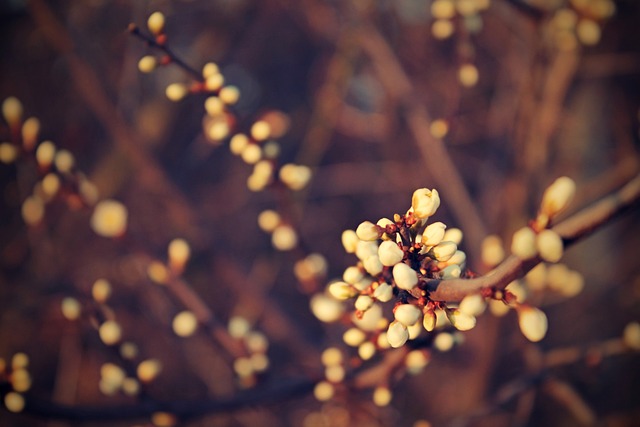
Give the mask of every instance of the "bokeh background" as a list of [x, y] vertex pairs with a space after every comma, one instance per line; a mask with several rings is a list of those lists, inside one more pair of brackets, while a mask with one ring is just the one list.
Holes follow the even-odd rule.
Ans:
[[[88, 227], [91, 209], [71, 207], [61, 199], [48, 205], [43, 225], [26, 228], [19, 209], [38, 178], [35, 169], [25, 164], [0, 165], [0, 356], [6, 360], [19, 351], [29, 354], [33, 395], [67, 404], [111, 405], [136, 402], [133, 397], [102, 395], [98, 387], [100, 365], [115, 358], [101, 342], [90, 322], [68, 322], [60, 312], [60, 301], [68, 295], [87, 301], [95, 278], [107, 277], [115, 288], [109, 303], [129, 340], [137, 343], [143, 356], [161, 359], [163, 373], [146, 391], [161, 400], [232, 396], [237, 387], [232, 370], [204, 333], [184, 340], [172, 334], [170, 322], [182, 304], [146, 278], [141, 253], [162, 259], [170, 240], [181, 236], [191, 244], [193, 256], [184, 277], [221, 321], [242, 314], [270, 338], [270, 371], [260, 380], [269, 383], [320, 372], [319, 353], [329, 345], [339, 345], [343, 327], [322, 325], [309, 313], [309, 299], [292, 272], [303, 251], [321, 253], [328, 261], [328, 278], [338, 277], [356, 259], [342, 251], [340, 233], [365, 221], [405, 212], [416, 187], [438, 188], [443, 202], [436, 219], [465, 230], [463, 245], [472, 269], [482, 274], [481, 239], [488, 234], [500, 235], [508, 249], [512, 233], [534, 216], [544, 188], [560, 175], [570, 175], [579, 184], [574, 210], [619, 187], [638, 172], [640, 86], [640, 2], [616, 0], [614, 16], [603, 20], [576, 7], [586, 2], [555, 0], [491, 0], [489, 8], [467, 16], [456, 13], [450, 38], [435, 37], [431, 0], [291, 1], [287, 0], [143, 1], [9, 1], [0, 5], [0, 97], [17, 96], [23, 103], [26, 115], [41, 119], [43, 137], [74, 153], [77, 165], [98, 187], [101, 197], [121, 200], [129, 210], [128, 240], [117, 242], [99, 237]], [[637, 251], [638, 209], [571, 248], [562, 261], [585, 277], [585, 291], [569, 300], [553, 294], [535, 297], [550, 319], [547, 338], [534, 347], [519, 334], [514, 312], [501, 319], [485, 314], [462, 345], [447, 353], [436, 353], [423, 373], [394, 382], [394, 401], [384, 409], [371, 404], [371, 391], [355, 391], [333, 405], [319, 404], [310, 394], [270, 405], [203, 417], [182, 424], [194, 426], [295, 425], [413, 425], [419, 419], [438, 425], [590, 425], [596, 418], [602, 426], [634, 426], [640, 419], [640, 374], [638, 353], [586, 358], [558, 367], [548, 374], [570, 386], [576, 396], [565, 399], [542, 381], [498, 405], [503, 385], [525, 376], [534, 358], [552, 349], [579, 347], [620, 336], [626, 324], [640, 318], [640, 274]], [[163, 94], [168, 83], [191, 81], [180, 67], [162, 67], [150, 74], [139, 73], [136, 62], [151, 50], [125, 30], [131, 21], [143, 27], [150, 12], [164, 12], [169, 46], [197, 70], [211, 60], [219, 64], [227, 80], [242, 90], [236, 110], [240, 130], [271, 110], [283, 111], [291, 126], [279, 140], [281, 161], [311, 165], [315, 174], [306, 190], [288, 196], [276, 191], [250, 192], [245, 184], [252, 168], [230, 153], [226, 145], [212, 146], [202, 134], [203, 94], [172, 103]], [[300, 231], [301, 249], [278, 253], [255, 220], [261, 211], [284, 206]], [[558, 36], [557, 11], [569, 8], [603, 29], [596, 44], [591, 32], [581, 37]], [[2, 408], [0, 424], [9, 426], [144, 425], [148, 420], [113, 422], [51, 421], [24, 414], [11, 414]], [[433, 119], [444, 119], [449, 129], [438, 146], [431, 125]], [[465, 85], [459, 69], [469, 63], [478, 71], [477, 83]], [[466, 209], [457, 179], [468, 192], [472, 209]], [[4, 123], [0, 135], [9, 138]]]

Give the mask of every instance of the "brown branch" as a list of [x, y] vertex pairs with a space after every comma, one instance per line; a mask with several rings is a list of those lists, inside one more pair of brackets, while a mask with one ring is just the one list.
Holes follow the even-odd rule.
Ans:
[[[597, 230], [624, 212], [634, 207], [640, 199], [640, 175], [637, 175], [619, 190], [603, 198], [591, 206], [576, 213], [552, 228], [562, 237], [565, 248]], [[425, 287], [431, 299], [437, 301], [459, 301], [467, 295], [478, 292], [484, 289], [503, 289], [512, 281], [523, 276], [536, 265], [541, 262], [540, 258], [523, 261], [512, 254], [494, 270], [483, 276], [471, 279], [459, 279], [441, 280], [435, 279], [427, 280]]]

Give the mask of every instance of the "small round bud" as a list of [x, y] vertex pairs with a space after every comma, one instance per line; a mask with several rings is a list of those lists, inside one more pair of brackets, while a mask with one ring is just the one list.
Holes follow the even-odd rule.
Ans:
[[158, 261], [152, 261], [147, 268], [147, 275], [154, 283], [159, 284], [166, 284], [169, 278], [169, 272], [166, 266], [162, 263]]
[[472, 64], [463, 64], [458, 71], [458, 79], [463, 86], [468, 88], [472, 87], [476, 85], [479, 79], [479, 74], [478, 70], [476, 66]]
[[409, 338], [409, 334], [406, 326], [398, 321], [392, 321], [387, 330], [387, 334], [386, 334], [389, 345], [394, 348], [398, 348], [404, 345]]
[[342, 244], [344, 248], [347, 253], [355, 253], [358, 245], [359, 239], [356, 232], [352, 230], [346, 230], [342, 232], [341, 239]]
[[433, 246], [437, 245], [442, 242], [445, 234], [446, 225], [441, 222], [435, 222], [426, 227], [422, 234], [422, 238], [421, 243], [426, 246]]
[[41, 187], [48, 201], [55, 196], [59, 190], [61, 185], [60, 180], [57, 174], [53, 173], [49, 173], [41, 180], [42, 187]]
[[581, 19], [578, 24], [576, 30], [576, 34], [581, 43], [587, 46], [591, 46], [596, 45], [600, 41], [601, 37], [601, 30], [599, 25], [594, 21], [590, 19]]
[[457, 249], [457, 245], [453, 242], [443, 241], [432, 248], [431, 252], [437, 261], [447, 261], [456, 253]]
[[376, 241], [362, 241], [360, 240], [357, 245], [355, 253], [356, 257], [360, 260], [363, 261], [370, 256], [377, 255], [378, 249], [378, 245]]
[[355, 297], [357, 295], [357, 291], [354, 287], [347, 283], [342, 281], [338, 281], [330, 284], [327, 289], [330, 295], [338, 300], [344, 300]]
[[462, 231], [458, 228], [450, 228], [446, 230], [442, 240], [445, 241], [449, 241], [453, 242], [457, 245], [460, 245], [461, 241], [462, 241], [463, 235]]
[[234, 86], [229, 85], [229, 86], [222, 87], [219, 93], [220, 98], [224, 104], [228, 105], [232, 105], [237, 103], [240, 97], [240, 92], [238, 88]]
[[146, 55], [141, 58], [138, 62], [138, 68], [140, 72], [145, 73], [150, 73], [156, 69], [157, 65], [157, 60], [154, 56], [150, 55]]
[[474, 328], [476, 324], [476, 318], [459, 310], [447, 310], [446, 313], [449, 320], [453, 326], [457, 329], [461, 331], [467, 331]]
[[440, 204], [440, 199], [437, 190], [429, 190], [425, 188], [420, 188], [422, 189], [415, 190], [412, 196], [412, 207], [414, 216], [419, 219], [425, 219], [433, 215], [436, 211]]
[[356, 233], [359, 239], [365, 241], [374, 241], [378, 239], [382, 234], [379, 227], [375, 224], [374, 224], [369, 221], [364, 221], [356, 228]]
[[18, 151], [15, 146], [10, 143], [6, 142], [0, 144], [0, 162], [6, 164], [10, 164], [14, 162], [18, 156]]
[[349, 328], [343, 335], [343, 341], [348, 345], [354, 347], [358, 346], [365, 341], [366, 337], [365, 333], [361, 330], [357, 328]]
[[413, 305], [409, 304], [402, 304], [395, 307], [394, 312], [394, 316], [395, 320], [399, 322], [408, 327], [417, 323], [420, 318], [421, 314], [421, 310], [417, 307]]
[[368, 310], [364, 312], [359, 319], [354, 312], [351, 319], [355, 326], [364, 331], [372, 332], [386, 327], [386, 324], [381, 327], [381, 322], [385, 322], [387, 320], [383, 318], [383, 313], [382, 308], [380, 304], [373, 304]]
[[455, 342], [454, 336], [452, 334], [444, 332], [440, 332], [435, 338], [433, 342], [434, 348], [441, 352], [446, 352], [452, 349]]
[[224, 111], [224, 104], [219, 97], [215, 96], [211, 96], [205, 100], [204, 106], [206, 111], [209, 116], [214, 117], [220, 116]]
[[321, 355], [321, 360], [323, 365], [328, 366], [338, 365], [342, 363], [343, 359], [342, 353], [337, 347], [331, 347], [324, 350]]
[[100, 326], [98, 331], [100, 337], [104, 344], [108, 345], [112, 345], [116, 344], [120, 341], [122, 332], [119, 324], [115, 321], [111, 320], [107, 320]]
[[455, 264], [452, 264], [445, 267], [445, 268], [441, 270], [441, 278], [444, 280], [455, 279], [460, 277], [462, 273], [462, 270], [459, 265]]
[[91, 228], [99, 235], [105, 237], [118, 237], [126, 233], [128, 212], [124, 205], [117, 201], [108, 199], [100, 202], [95, 206], [91, 219]]
[[384, 386], [379, 386], [374, 389], [373, 396], [372, 398], [375, 405], [379, 407], [384, 407], [389, 405], [391, 401], [393, 396], [391, 392], [388, 387]]
[[495, 235], [489, 235], [483, 239], [481, 249], [481, 255], [483, 263], [488, 266], [492, 267], [496, 266], [505, 259], [505, 252], [503, 248], [502, 240], [499, 236]]
[[248, 143], [244, 148], [240, 154], [243, 161], [248, 164], [254, 164], [261, 160], [262, 156], [262, 151], [260, 147], [256, 144], [252, 143]]
[[359, 295], [354, 304], [354, 305], [357, 310], [364, 311], [368, 310], [372, 305], [373, 305], [374, 301], [370, 296], [366, 295]]
[[30, 361], [29, 357], [26, 353], [20, 352], [14, 354], [11, 360], [11, 367], [13, 370], [26, 369], [29, 365]]
[[176, 238], [171, 241], [168, 246], [168, 256], [169, 264], [174, 270], [181, 271], [189, 260], [191, 252], [190, 247], [187, 241], [180, 238]]
[[334, 386], [330, 383], [326, 381], [319, 381], [314, 388], [314, 397], [319, 401], [327, 401], [331, 399], [334, 395], [335, 391]]
[[162, 369], [162, 365], [160, 361], [156, 359], [148, 359], [143, 361], [138, 365], [137, 370], [137, 375], [139, 380], [144, 383], [147, 383], [152, 381], [158, 376]]
[[73, 155], [67, 150], [59, 150], [56, 154], [54, 158], [54, 163], [58, 171], [62, 173], [70, 173], [75, 164], [75, 160]]
[[55, 155], [56, 151], [56, 147], [54, 143], [50, 141], [44, 141], [39, 144], [36, 150], [36, 161], [40, 167], [45, 169], [49, 167], [53, 162]]
[[437, 321], [437, 317], [434, 311], [430, 309], [426, 310], [423, 314], [423, 326], [426, 331], [430, 332], [434, 330], [436, 326]]
[[252, 137], [255, 141], [261, 141], [265, 140], [270, 137], [271, 129], [269, 123], [263, 120], [259, 120], [254, 123], [251, 128], [250, 133]]
[[429, 362], [429, 358], [426, 352], [422, 350], [411, 350], [407, 355], [405, 359], [405, 364], [410, 375], [414, 375], [418, 374], [427, 366]]
[[381, 243], [378, 249], [378, 256], [382, 265], [391, 267], [402, 261], [404, 254], [403, 250], [394, 242], [389, 240]]
[[434, 0], [431, 4], [431, 15], [436, 19], [452, 19], [455, 15], [455, 6], [452, 0]]
[[205, 88], [209, 91], [214, 92], [221, 88], [223, 85], [225, 80], [223, 75], [219, 73], [215, 73], [210, 75], [205, 79]]
[[486, 308], [487, 304], [484, 298], [480, 294], [476, 293], [465, 296], [460, 303], [458, 309], [460, 312], [466, 314], [470, 316], [478, 316], [484, 312]]
[[22, 127], [22, 134], [23, 146], [27, 151], [31, 151], [35, 147], [37, 140], [40, 128], [40, 122], [36, 117], [31, 117], [25, 121]]
[[24, 221], [27, 225], [32, 226], [38, 225], [41, 222], [45, 212], [45, 208], [44, 203], [40, 197], [33, 196], [29, 196], [23, 203], [21, 209], [21, 213]]
[[364, 274], [357, 266], [351, 266], [346, 268], [343, 274], [343, 280], [347, 283], [354, 285], [362, 279], [364, 278]]
[[373, 297], [381, 302], [386, 302], [390, 301], [393, 297], [393, 287], [386, 283], [382, 283], [374, 290]]
[[434, 138], [441, 139], [443, 138], [448, 134], [449, 126], [446, 120], [442, 119], [436, 119], [430, 124], [429, 129], [431, 134]]
[[371, 255], [364, 260], [363, 265], [364, 268], [367, 273], [372, 276], [376, 276], [383, 271], [383, 266], [378, 255]]
[[512, 253], [522, 260], [527, 260], [533, 258], [537, 255], [536, 240], [536, 233], [529, 227], [523, 227], [514, 233], [512, 240], [511, 251]]
[[543, 195], [540, 210], [540, 212], [550, 218], [551, 218], [565, 210], [573, 198], [576, 190], [575, 182], [569, 177], [564, 176], [555, 180], [545, 191]]
[[92, 289], [92, 296], [94, 300], [100, 303], [105, 303], [108, 299], [112, 292], [112, 288], [110, 282], [105, 279], [99, 279], [94, 282]]
[[409, 290], [413, 289], [418, 283], [418, 277], [416, 271], [407, 265], [403, 263], [397, 263], [393, 268], [393, 277], [396, 284], [400, 289]]
[[25, 402], [24, 397], [20, 394], [16, 392], [11, 391], [6, 394], [4, 398], [4, 404], [7, 410], [14, 413], [18, 413], [22, 411], [25, 406]]
[[559, 261], [563, 254], [563, 243], [561, 238], [555, 231], [548, 229], [542, 231], [537, 235], [536, 242], [536, 246], [541, 258], [546, 261], [554, 263]]
[[636, 322], [632, 322], [627, 324], [623, 332], [623, 340], [625, 345], [632, 349], [636, 350], [640, 350], [640, 323]]
[[365, 343], [360, 344], [358, 348], [358, 353], [359, 357], [363, 360], [368, 360], [370, 359], [374, 356], [376, 352], [376, 348], [374, 343], [370, 342], [363, 342]]
[[190, 311], [186, 310], [177, 314], [174, 318], [172, 322], [172, 326], [173, 330], [178, 336], [183, 337], [187, 337], [192, 335], [196, 330], [198, 326], [198, 321], [194, 313]]
[[212, 62], [208, 62], [203, 66], [202, 75], [205, 79], [215, 74], [220, 74], [220, 70], [217, 64], [216, 64]]
[[546, 278], [547, 276], [547, 268], [545, 263], [539, 263], [525, 275], [525, 279], [530, 290], [535, 290], [539, 291], [545, 289], [547, 282]]
[[448, 38], [452, 36], [455, 30], [455, 28], [451, 20], [445, 19], [437, 19], [432, 23], [431, 30], [432, 34], [436, 39], [443, 40]]
[[241, 155], [249, 143], [249, 139], [246, 135], [242, 134], [235, 134], [231, 139], [229, 144], [229, 148], [232, 153], [236, 155]]
[[547, 332], [548, 324], [546, 315], [540, 310], [534, 307], [524, 305], [520, 305], [517, 310], [520, 330], [527, 339], [532, 342], [537, 342], [543, 339]]
[[279, 174], [280, 180], [292, 190], [300, 190], [304, 188], [312, 177], [312, 173], [309, 167], [302, 165], [286, 164], [280, 169]]
[[165, 21], [165, 17], [161, 12], [157, 11], [150, 15], [147, 21], [147, 26], [149, 30], [156, 36], [162, 34], [164, 29]]
[[68, 320], [75, 320], [79, 318], [81, 311], [81, 306], [79, 302], [75, 298], [69, 297], [65, 297], [61, 303], [61, 310], [64, 317]]
[[9, 126], [13, 128], [17, 127], [20, 123], [22, 119], [23, 109], [22, 103], [15, 97], [8, 97], [3, 101], [2, 108], [2, 113], [5, 120]]
[[310, 301], [310, 307], [313, 314], [322, 322], [329, 323], [336, 321], [341, 317], [344, 312], [344, 308], [340, 302], [328, 296], [321, 294], [315, 294]]
[[272, 236], [272, 243], [274, 247], [278, 250], [283, 251], [287, 251], [295, 248], [298, 242], [297, 232], [290, 225], [284, 224], [279, 224], [274, 230]]
[[165, 93], [168, 99], [175, 102], [182, 100], [187, 94], [188, 90], [187, 86], [181, 83], [174, 83], [167, 86]]

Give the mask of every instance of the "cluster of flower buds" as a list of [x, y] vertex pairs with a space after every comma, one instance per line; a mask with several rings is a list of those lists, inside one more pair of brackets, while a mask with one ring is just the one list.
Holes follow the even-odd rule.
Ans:
[[61, 198], [72, 208], [76, 209], [82, 206], [92, 206], [98, 201], [98, 194], [95, 185], [89, 181], [85, 175], [77, 169], [73, 154], [67, 150], [58, 148], [51, 140], [39, 141], [40, 123], [34, 116], [23, 120], [23, 107], [20, 101], [14, 97], [9, 97], [2, 102], [2, 114], [10, 130], [11, 142], [0, 142], [0, 162], [9, 164], [24, 156], [35, 157], [39, 177], [33, 188], [32, 194], [25, 199], [22, 204], [22, 216], [25, 223], [31, 226], [35, 226], [41, 223], [45, 214], [46, 205], [57, 198]]
[[[448, 324], [459, 330], [473, 329], [478, 311], [447, 307], [444, 303], [430, 301], [424, 285], [428, 279], [447, 279], [463, 277], [466, 254], [457, 248], [462, 238], [462, 232], [455, 228], [448, 229], [442, 222], [427, 223], [441, 204], [438, 191], [421, 188], [413, 193], [411, 207], [404, 215], [395, 214], [392, 220], [384, 217], [375, 223], [364, 221], [354, 230], [345, 230], [342, 235], [342, 243], [347, 253], [355, 254], [358, 259], [356, 264], [345, 269], [341, 280], [335, 280], [328, 284], [324, 293], [314, 295], [311, 300], [311, 310], [321, 321], [330, 322], [345, 318], [348, 310], [353, 324], [342, 336], [346, 344], [356, 348], [361, 359], [366, 360], [374, 356], [378, 349], [402, 347], [408, 340], [417, 338], [423, 330], [430, 331]], [[392, 320], [384, 316], [383, 304], [392, 302]], [[353, 300], [353, 310], [349, 310], [343, 301]]]
[[13, 355], [9, 367], [4, 359], [0, 358], [0, 381], [7, 382], [11, 389], [4, 397], [4, 406], [11, 412], [17, 413], [22, 411], [25, 406], [25, 400], [22, 393], [26, 392], [31, 388], [32, 382], [31, 376], [28, 370], [29, 362], [29, 358], [27, 354], [21, 352]]
[[573, 51], [581, 44], [585, 46], [591, 46], [595, 45], [600, 41], [601, 35], [601, 27], [602, 23], [614, 15], [616, 8], [615, 3], [611, 0], [569, 0], [566, 4], [555, 11], [549, 23], [548, 29], [551, 38], [557, 49], [564, 51]]
[[253, 329], [249, 320], [241, 316], [234, 316], [229, 319], [228, 328], [228, 332], [231, 337], [240, 341], [247, 354], [235, 359], [233, 364], [233, 368], [238, 378], [240, 386], [244, 388], [253, 387], [257, 381], [257, 375], [265, 372], [269, 367], [270, 362], [267, 353], [269, 342], [267, 337], [262, 333]]

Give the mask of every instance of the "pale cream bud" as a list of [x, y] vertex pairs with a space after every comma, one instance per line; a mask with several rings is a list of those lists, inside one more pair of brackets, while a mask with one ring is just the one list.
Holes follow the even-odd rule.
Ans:
[[539, 263], [525, 275], [525, 279], [527, 283], [529, 289], [537, 291], [543, 290], [546, 286], [547, 268], [545, 263]]
[[24, 368], [20, 368], [18, 369], [14, 369], [12, 373], [10, 378], [13, 390], [17, 392], [25, 392], [30, 389], [32, 384], [32, 380], [30, 375], [28, 371]]
[[385, 241], [380, 244], [378, 250], [378, 254], [380, 261], [382, 265], [391, 267], [403, 260], [404, 254], [403, 250], [398, 246], [398, 244], [392, 241]]
[[172, 326], [173, 330], [178, 336], [183, 337], [187, 337], [192, 335], [196, 330], [198, 326], [198, 321], [194, 313], [190, 311], [186, 310], [177, 314], [174, 318], [172, 322]]
[[174, 83], [167, 86], [165, 92], [168, 99], [175, 102], [182, 100], [188, 93], [188, 89], [186, 85], [181, 83]]
[[540, 310], [534, 307], [523, 305], [517, 308], [517, 310], [520, 330], [527, 339], [532, 342], [537, 342], [543, 339], [547, 332], [548, 324], [546, 315]]
[[405, 365], [410, 375], [414, 375], [418, 374], [427, 366], [429, 362], [429, 358], [425, 352], [425, 351], [417, 349], [419, 350], [413, 350], [408, 353], [405, 359]]
[[569, 298], [577, 295], [581, 293], [584, 288], [584, 277], [579, 272], [575, 271], [570, 271], [567, 277], [567, 279], [563, 287], [559, 290], [562, 295]]
[[343, 279], [346, 283], [354, 285], [362, 279], [364, 278], [364, 274], [357, 266], [351, 266], [346, 268], [343, 274]]
[[422, 234], [422, 238], [421, 243], [426, 246], [433, 246], [437, 245], [442, 242], [445, 234], [446, 225], [441, 222], [435, 222], [426, 227]]
[[159, 35], [163, 32], [165, 23], [165, 17], [161, 12], [157, 11], [150, 15], [147, 21], [147, 26], [150, 31], [155, 35]]
[[152, 381], [158, 376], [162, 369], [162, 365], [160, 361], [156, 359], [148, 359], [143, 361], [138, 365], [137, 370], [137, 375], [139, 380], [144, 383], [147, 383]]
[[418, 279], [417, 272], [407, 265], [403, 263], [397, 263], [393, 268], [393, 277], [396, 284], [400, 289], [409, 290], [413, 289], [418, 283]]
[[122, 334], [120, 325], [114, 320], [107, 320], [100, 326], [98, 331], [100, 337], [104, 344], [109, 345], [117, 344], [120, 340]]
[[484, 312], [486, 308], [487, 304], [484, 298], [480, 294], [476, 293], [465, 296], [460, 303], [458, 309], [460, 312], [466, 314], [470, 316], [478, 316]]
[[92, 296], [94, 300], [100, 303], [105, 303], [108, 299], [112, 292], [112, 288], [110, 282], [105, 279], [99, 279], [94, 282], [92, 289]]
[[41, 181], [42, 185], [42, 189], [48, 201], [49, 200], [54, 197], [57, 193], [61, 186], [59, 177], [54, 173], [48, 173]]
[[476, 85], [479, 79], [479, 72], [476, 66], [468, 63], [469, 64], [464, 64], [459, 68], [458, 73], [458, 79], [462, 85], [462, 86], [467, 87], [472, 87]]
[[75, 159], [71, 152], [64, 150], [59, 150], [56, 154], [54, 158], [54, 163], [57, 169], [62, 173], [70, 173], [75, 163]]
[[156, 68], [157, 64], [157, 60], [154, 56], [150, 55], [146, 55], [141, 58], [138, 62], [138, 68], [140, 72], [145, 73], [151, 73]]
[[394, 348], [398, 348], [404, 345], [409, 338], [409, 334], [406, 326], [398, 321], [392, 321], [388, 327], [386, 336], [389, 344]]
[[68, 320], [74, 320], [78, 319], [81, 313], [81, 306], [77, 299], [70, 297], [65, 297], [61, 303], [61, 310], [64, 317]]
[[171, 241], [168, 246], [168, 258], [170, 266], [175, 270], [181, 271], [189, 260], [191, 251], [189, 245], [186, 240], [180, 238], [176, 238]]
[[33, 196], [29, 196], [24, 201], [21, 208], [21, 212], [23, 219], [27, 225], [31, 226], [35, 226], [41, 222], [45, 212], [45, 208], [44, 203], [40, 197]]
[[348, 345], [354, 347], [358, 346], [365, 341], [366, 335], [363, 331], [357, 328], [349, 328], [343, 335], [343, 341]]
[[510, 306], [504, 303], [503, 301], [497, 300], [491, 299], [493, 300], [489, 300], [489, 307], [491, 314], [492, 314], [497, 317], [502, 317], [506, 315], [510, 310]]
[[440, 332], [435, 338], [433, 342], [434, 348], [441, 352], [446, 352], [452, 349], [455, 342], [454, 336], [452, 334], [444, 332]]
[[453, 326], [457, 329], [461, 331], [467, 331], [475, 327], [476, 323], [476, 318], [472, 315], [470, 315], [459, 310], [447, 310], [446, 313], [449, 320]]
[[223, 86], [225, 80], [223, 75], [219, 73], [214, 73], [210, 75], [205, 79], [205, 88], [209, 91], [215, 91], [219, 89]]
[[207, 62], [203, 67], [202, 71], [202, 75], [205, 79], [215, 74], [220, 74], [220, 70], [217, 64], [213, 62]]
[[23, 107], [21, 102], [17, 98], [12, 96], [7, 98], [3, 101], [2, 108], [2, 113], [5, 120], [9, 126], [13, 128], [17, 127], [20, 123], [22, 118], [23, 111]]
[[386, 283], [381, 283], [374, 291], [372, 296], [381, 302], [386, 302], [390, 301], [393, 297], [393, 287]]
[[219, 98], [215, 96], [211, 96], [205, 100], [204, 106], [206, 111], [209, 116], [215, 117], [221, 115], [224, 111], [225, 107], [223, 102]]
[[347, 253], [355, 253], [358, 245], [359, 239], [355, 231], [353, 230], [343, 230], [341, 237], [341, 241], [344, 248]]
[[457, 246], [461, 243], [463, 236], [463, 235], [462, 231], [458, 228], [448, 228], [445, 232], [445, 233], [442, 240], [445, 241], [449, 241], [454, 242]]
[[575, 182], [569, 177], [564, 176], [555, 180], [545, 191], [543, 195], [540, 210], [544, 214], [551, 218], [566, 209], [573, 198], [576, 190]]
[[272, 237], [272, 243], [275, 248], [282, 251], [287, 251], [292, 249], [296, 247], [298, 240], [297, 234], [293, 228], [289, 225], [285, 224], [279, 224], [273, 232]]
[[8, 142], [0, 143], [0, 162], [6, 164], [10, 164], [14, 162], [18, 156], [18, 151], [14, 145]]
[[244, 336], [244, 340], [248, 350], [253, 353], [266, 353], [269, 346], [269, 342], [267, 337], [262, 333], [258, 331], [248, 331]]
[[372, 255], [377, 255], [378, 249], [378, 245], [376, 241], [359, 241], [356, 248], [355, 254], [362, 262], [367, 258]]
[[340, 302], [326, 295], [320, 294], [315, 294], [310, 300], [310, 307], [313, 314], [322, 322], [330, 323], [339, 320], [344, 311], [344, 308]]
[[393, 225], [394, 223], [393, 221], [387, 218], [382, 218], [377, 221], [377, 223], [375, 224], [384, 229], [387, 225]]
[[406, 328], [408, 328], [409, 336], [409, 340], [413, 340], [417, 338], [422, 332], [423, 328], [422, 323], [418, 321], [412, 325], [410, 325]]
[[448, 265], [456, 264], [462, 267], [465, 264], [466, 260], [466, 253], [460, 250], [457, 250], [454, 254], [446, 263]]
[[54, 143], [50, 141], [44, 141], [39, 144], [36, 150], [36, 160], [38, 164], [41, 168], [48, 168], [53, 162], [55, 155], [56, 151], [56, 147]]
[[322, 352], [321, 357], [321, 361], [324, 366], [329, 366], [340, 365], [343, 361], [343, 357], [341, 352], [338, 348], [334, 347], [329, 347]]
[[126, 207], [118, 201], [108, 199], [100, 202], [95, 206], [91, 219], [91, 228], [99, 235], [105, 237], [117, 237], [123, 235], [126, 230], [128, 213]]
[[364, 312], [359, 319], [355, 312], [354, 312], [351, 318], [352, 322], [361, 330], [371, 332], [380, 329], [380, 322], [384, 321], [382, 308], [380, 304], [373, 304], [368, 310]]
[[548, 229], [542, 231], [537, 235], [536, 242], [537, 249], [542, 259], [548, 262], [554, 263], [559, 261], [563, 254], [563, 243], [561, 238], [555, 231]]
[[431, 4], [430, 10], [433, 17], [437, 19], [452, 19], [455, 15], [455, 6], [452, 0], [434, 0]]
[[374, 389], [372, 399], [374, 404], [379, 407], [384, 407], [389, 405], [393, 397], [392, 393], [388, 387], [384, 386], [379, 386]]
[[31, 151], [35, 147], [40, 129], [40, 122], [36, 117], [31, 117], [25, 121], [22, 127], [22, 134], [23, 146], [27, 151]]
[[519, 280], [515, 280], [506, 285], [506, 289], [510, 292], [515, 296], [518, 303], [523, 303], [527, 298], [527, 291], [524, 287]]
[[360, 344], [358, 348], [358, 353], [359, 357], [363, 360], [368, 360], [370, 359], [374, 356], [376, 352], [376, 348], [374, 343], [370, 342], [363, 342], [365, 343]]
[[228, 86], [222, 87], [219, 92], [219, 96], [222, 101], [227, 105], [232, 105], [237, 103], [240, 97], [240, 92], [238, 88], [229, 84]]
[[441, 270], [441, 277], [445, 280], [458, 278], [461, 276], [462, 272], [460, 266], [456, 264], [446, 266], [444, 269]]
[[457, 249], [457, 245], [453, 242], [443, 241], [438, 244], [432, 248], [430, 252], [431, 252], [437, 261], [447, 261], [456, 253]]
[[525, 226], [515, 232], [512, 239], [511, 250], [512, 253], [522, 260], [527, 260], [533, 258], [537, 255], [536, 240], [536, 233], [529, 227]]
[[502, 240], [499, 236], [495, 235], [489, 235], [483, 239], [481, 247], [481, 257], [484, 264], [490, 267], [495, 266], [502, 262], [505, 257], [505, 252], [503, 248]]
[[412, 207], [414, 216], [419, 219], [425, 219], [433, 215], [436, 211], [440, 204], [440, 199], [437, 190], [429, 190], [425, 188], [422, 188], [415, 191], [412, 196]]
[[327, 289], [330, 295], [338, 300], [344, 300], [355, 297], [357, 295], [357, 291], [354, 287], [347, 283], [342, 281], [338, 281], [330, 284]]
[[356, 233], [359, 239], [365, 241], [374, 241], [378, 239], [382, 234], [378, 226], [374, 224], [369, 221], [364, 221], [356, 228]]
[[367, 310], [373, 305], [374, 301], [370, 296], [366, 295], [359, 295], [354, 304], [355, 308], [358, 310], [362, 311], [366, 311]]
[[423, 326], [426, 331], [430, 332], [434, 330], [436, 326], [437, 318], [435, 312], [432, 310], [426, 310], [423, 314]]
[[331, 399], [334, 395], [335, 391], [334, 386], [330, 383], [326, 381], [319, 381], [314, 388], [314, 397], [319, 401], [327, 401]]
[[26, 369], [29, 365], [30, 361], [29, 357], [26, 353], [20, 352], [14, 354], [11, 360], [11, 368], [14, 370], [22, 369]]
[[248, 164], [254, 164], [261, 160], [262, 156], [262, 152], [261, 147], [254, 143], [250, 143], [245, 146], [240, 155], [243, 161]]
[[166, 284], [169, 278], [169, 272], [166, 266], [162, 263], [158, 261], [152, 261], [147, 268], [147, 275], [154, 283], [159, 284]]
[[433, 35], [436, 39], [443, 40], [451, 37], [454, 32], [455, 28], [452, 21], [448, 19], [436, 19], [432, 24], [431, 30]]
[[249, 143], [249, 138], [245, 135], [240, 133], [235, 135], [230, 139], [229, 148], [232, 153], [236, 155], [241, 155]]
[[640, 323], [636, 322], [632, 322], [627, 324], [623, 332], [623, 340], [625, 345], [632, 349], [636, 350], [640, 350]]
[[251, 128], [250, 133], [253, 139], [257, 141], [262, 141], [267, 139], [270, 135], [271, 131], [271, 127], [269, 123], [263, 120], [259, 120], [254, 123]]
[[258, 224], [260, 228], [264, 231], [268, 233], [273, 232], [277, 226], [281, 223], [281, 219], [280, 214], [273, 210], [266, 210], [261, 212], [258, 216]]
[[420, 318], [421, 314], [422, 314], [420, 309], [414, 305], [408, 304], [402, 304], [395, 307], [394, 312], [394, 316], [395, 320], [401, 323], [406, 326], [410, 326], [416, 324]]
[[363, 266], [367, 273], [372, 276], [376, 276], [382, 272], [383, 266], [377, 254], [368, 257], [363, 261]]
[[25, 401], [23, 396], [17, 392], [11, 391], [6, 394], [4, 398], [4, 404], [7, 410], [14, 413], [19, 413], [24, 409], [25, 405]]
[[302, 165], [286, 164], [280, 169], [279, 174], [280, 180], [292, 190], [296, 191], [304, 188], [312, 177], [311, 169], [309, 167]]

